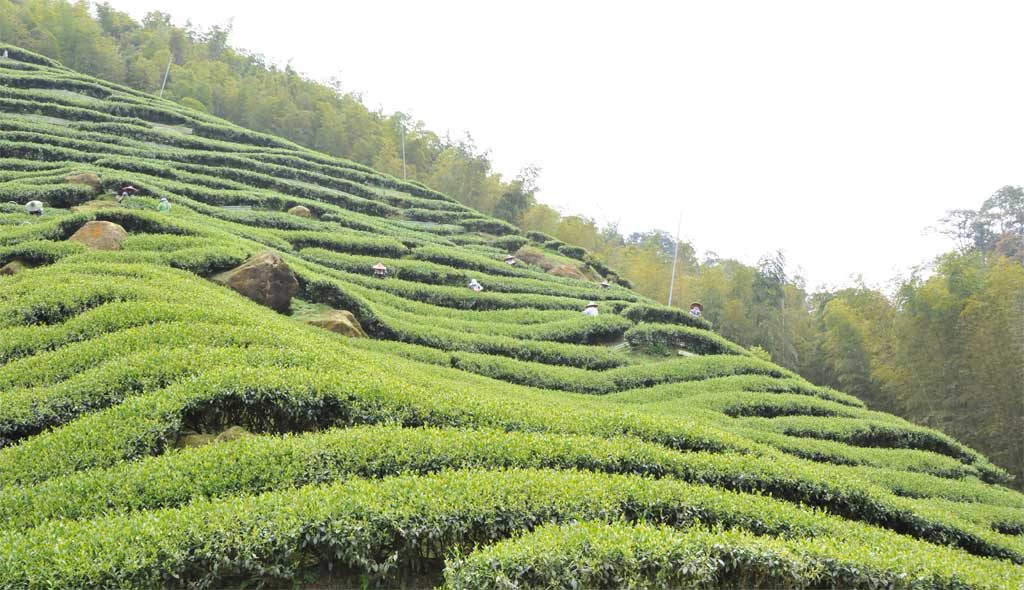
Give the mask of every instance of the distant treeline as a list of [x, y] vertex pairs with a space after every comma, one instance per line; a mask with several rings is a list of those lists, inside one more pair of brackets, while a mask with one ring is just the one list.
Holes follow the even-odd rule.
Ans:
[[[698, 261], [693, 245], [682, 244], [673, 302], [683, 306], [696, 299], [705, 304], [705, 314], [723, 335], [743, 345], [762, 347], [775, 361], [815, 381], [853, 393], [876, 407], [943, 430], [977, 448], [1024, 482], [1024, 300], [1024, 190], [1005, 186], [975, 210], [952, 211], [942, 224], [958, 248], [938, 258], [934, 268], [920, 271], [901, 283], [894, 299], [864, 285], [832, 292], [808, 293], [800, 277], [789, 276], [782, 253], [766, 255], [756, 267], [713, 256]], [[366, 108], [358, 95], [344, 90], [340, 80], [324, 84], [304, 77], [288, 66], [281, 69], [261, 56], [229, 47], [229, 27], [205, 29], [172, 26], [168, 14], [153, 12], [139, 22], [105, 4], [70, 3], [64, 0], [0, 0], [0, 40], [53, 57], [71, 68], [146, 91], [159, 91], [168, 62], [172, 63], [164, 97], [268, 133], [402, 177], [401, 139], [404, 126], [408, 177], [519, 226], [589, 250], [631, 282], [639, 292], [665, 302], [674, 248], [673, 237], [658, 231], [622, 235], [615, 226], [601, 227], [583, 216], [566, 216], [534, 199], [539, 170], [529, 167], [510, 180], [493, 171], [489, 155], [475, 146], [471, 138], [442, 137], [401, 113], [386, 114]]]

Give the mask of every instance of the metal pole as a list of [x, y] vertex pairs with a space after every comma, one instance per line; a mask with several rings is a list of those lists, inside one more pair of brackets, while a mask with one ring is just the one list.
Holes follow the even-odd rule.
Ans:
[[667, 305], [672, 306], [672, 301], [677, 262], [679, 250], [679, 237], [681, 226], [682, 213], [680, 214], [677, 226], [675, 245], [672, 269]]
[[406, 161], [405, 140], [405, 132], [404, 121], [401, 124], [401, 145], [403, 165], [403, 179], [407, 179]]
[[161, 98], [165, 88], [168, 78], [169, 72], [173, 59], [173, 52], [169, 60], [165, 72], [159, 94], [160, 99]]

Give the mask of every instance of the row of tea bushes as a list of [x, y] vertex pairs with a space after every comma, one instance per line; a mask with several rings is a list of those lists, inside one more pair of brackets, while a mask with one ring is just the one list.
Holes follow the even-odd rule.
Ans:
[[[300, 563], [326, 561], [369, 577], [376, 583], [392, 585], [425, 566], [424, 560], [499, 541], [542, 522], [557, 524], [597, 519], [638, 521], [687, 528], [698, 525], [785, 537], [789, 547], [866, 564], [888, 563], [890, 568], [910, 568], [912, 581], [927, 572], [926, 581], [952, 580], [950, 587], [992, 587], [993, 580], [1003, 585], [1021, 581], [1020, 568], [1006, 562], [974, 557], [766, 497], [738, 494], [675, 481], [566, 471], [511, 470], [507, 471], [462, 471], [423, 476], [404, 476], [373, 481], [351, 479], [336, 484], [270, 492], [260, 496], [191, 502], [185, 507], [103, 517], [88, 521], [51, 521], [17, 534], [0, 533], [0, 553], [6, 556], [0, 582], [11, 587], [29, 583], [49, 587], [110, 587], [162, 585], [172, 572], [177, 582], [192, 587], [220, 586], [248, 578], [293, 577]], [[896, 544], [902, 548], [896, 558], [876, 556], [871, 548]]]
[[855, 526], [836, 536], [772, 538], [734, 529], [695, 527], [681, 528], [643, 523], [587, 521], [561, 525], [545, 525], [536, 530], [453, 559], [445, 569], [446, 587], [453, 590], [539, 587], [557, 589], [592, 588], [782, 588], [830, 588], [916, 590], [1007, 588], [1024, 583], [1020, 569], [980, 559], [964, 559], [952, 552], [937, 551], [925, 544], [909, 542], [896, 554], [882, 555], [873, 549], [878, 540], [871, 529]]

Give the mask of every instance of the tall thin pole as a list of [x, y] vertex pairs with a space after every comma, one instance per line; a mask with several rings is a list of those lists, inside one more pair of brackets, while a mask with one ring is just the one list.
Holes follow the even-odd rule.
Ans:
[[668, 297], [667, 305], [671, 307], [674, 288], [674, 284], [676, 273], [676, 269], [679, 250], [680, 233], [682, 214], [680, 214], [677, 225], [677, 229], [675, 241], [675, 245], [672, 269]]
[[170, 68], [173, 60], [173, 52], [169, 60], [165, 72], [159, 94], [160, 99], [161, 98], [165, 88], [168, 79], [169, 73]]
[[404, 121], [401, 124], [401, 144], [403, 167], [403, 179], [407, 179], [406, 159], [405, 140], [405, 132]]

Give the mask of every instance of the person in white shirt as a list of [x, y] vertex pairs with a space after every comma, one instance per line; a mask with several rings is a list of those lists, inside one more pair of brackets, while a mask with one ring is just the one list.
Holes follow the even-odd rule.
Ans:
[[481, 292], [483, 289], [482, 285], [474, 278], [470, 280], [468, 285], [470, 289], [471, 289], [475, 292]]
[[597, 303], [592, 301], [587, 304], [587, 305], [582, 312], [584, 315], [591, 316], [598, 316], [599, 314]]

